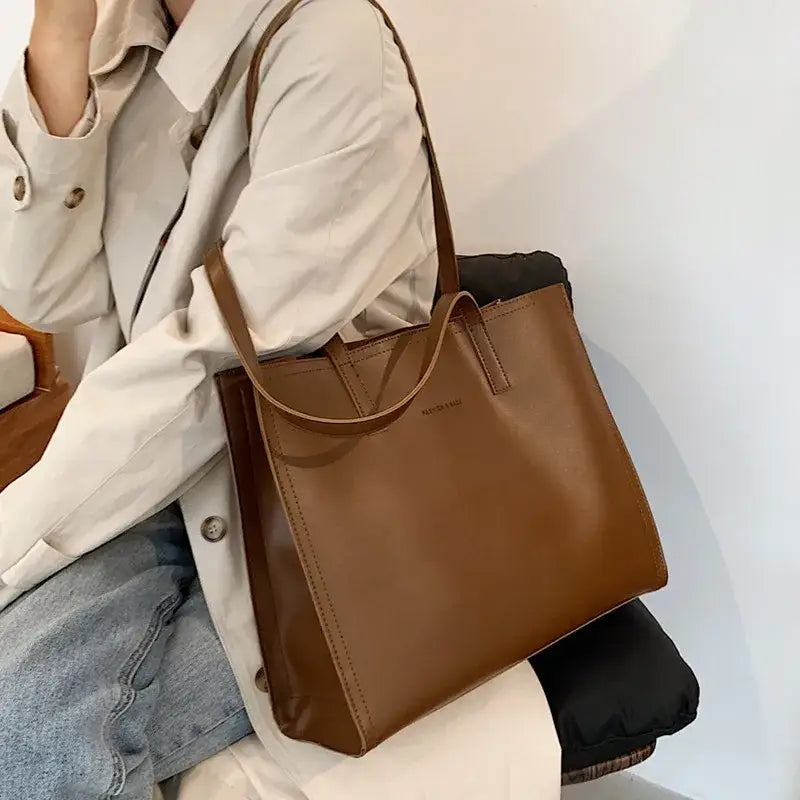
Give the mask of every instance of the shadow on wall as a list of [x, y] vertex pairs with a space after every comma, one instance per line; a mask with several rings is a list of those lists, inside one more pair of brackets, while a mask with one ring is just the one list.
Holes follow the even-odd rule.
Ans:
[[[790, 484], [781, 473], [792, 461], [770, 452], [781, 418], [790, 419], [779, 392], [763, 391], [774, 384], [777, 348], [787, 339], [778, 326], [797, 316], [790, 297], [796, 284], [796, 187], [800, 181], [800, 159], [796, 159], [797, 111], [796, 49], [800, 6], [780, 0], [771, 14], [751, 0], [736, 5], [712, 0], [694, 5], [670, 53], [632, 86], [541, 152], [532, 144], [513, 177], [485, 192], [453, 193], [460, 248], [467, 251], [544, 248], [562, 255], [574, 281], [578, 313], [584, 331], [624, 358], [635, 374], [644, 377], [655, 406], [631, 373], [604, 350], [593, 346], [591, 356], [649, 493], [671, 566], [671, 587], [648, 601], [697, 672], [703, 692], [699, 722], [675, 740], [662, 742], [656, 759], [641, 768], [642, 775], [696, 797], [777, 800], [791, 797], [791, 781], [796, 781], [796, 719], [789, 710], [797, 699], [797, 686], [773, 682], [790, 650], [781, 631], [791, 622], [791, 605], [778, 605], [768, 581], [795, 575], [776, 550], [792, 552], [789, 500], [775, 496]], [[497, 148], [520, 109], [501, 110], [509, 118], [491, 125]], [[681, 454], [685, 454], [703, 489], [702, 496]], [[486, 123], [469, 135], [488, 135]], [[758, 51], [757, 63], [744, 55]]]
[[[752, 797], [761, 796], [765, 774], [744, 775], [749, 763], [766, 763], [757, 688], [739, 609], [718, 540], [683, 459], [657, 411], [631, 373], [610, 354], [590, 342], [587, 350], [638, 470], [660, 528], [668, 563], [671, 567], [669, 588], [647, 599], [647, 604], [660, 620], [684, 617], [690, 607], [694, 616], [679, 632], [666, 630], [677, 638], [676, 644], [697, 673], [702, 688], [699, 720], [673, 740], [661, 740], [657, 754], [660, 775], [683, 772], [685, 753], [694, 751], [705, 775], [718, 776], [719, 797], [747, 796], [723, 791], [724, 779], [732, 779], [739, 792], [753, 783]], [[715, 744], [712, 751], [707, 744], [710, 732], [702, 728], [713, 723]]]

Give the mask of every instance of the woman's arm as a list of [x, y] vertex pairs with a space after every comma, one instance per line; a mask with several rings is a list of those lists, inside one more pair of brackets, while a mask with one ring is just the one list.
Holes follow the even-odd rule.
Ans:
[[[37, 0], [35, 20], [27, 53], [17, 67], [0, 102], [0, 303], [14, 316], [38, 329], [57, 332], [105, 314], [112, 304], [101, 231], [105, 208], [107, 131], [97, 97], [91, 90], [88, 68], [89, 46], [96, 19], [95, 0]], [[74, 128], [84, 116], [89, 119], [83, 131]]]
[[[388, 44], [373, 8], [359, 0], [349, 3], [311, 4], [299, 10], [265, 64], [265, 78], [258, 101], [251, 147], [252, 177], [225, 228], [225, 253], [258, 350], [265, 354], [301, 353], [316, 349], [354, 318], [403, 273], [430, 258], [419, 232], [420, 252], [397, 244], [417, 221], [420, 202], [429, 202], [427, 163], [413, 97], [398, 52]], [[225, 429], [212, 375], [230, 362], [233, 351], [202, 266], [192, 273], [193, 292], [187, 308], [175, 312], [83, 379], [42, 461], [0, 495], [0, 607], [85, 552], [98, 547], [177, 496], [225, 447]]]
[[28, 79], [32, 93], [38, 103], [49, 132], [56, 137], [67, 137], [82, 117], [89, 93], [89, 57], [91, 40], [97, 21], [96, 0], [37, 0], [35, 14], [28, 51], [27, 68]]

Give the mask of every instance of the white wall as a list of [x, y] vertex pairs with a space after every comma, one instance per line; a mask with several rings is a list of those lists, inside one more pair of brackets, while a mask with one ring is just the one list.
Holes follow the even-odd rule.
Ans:
[[[703, 693], [701, 719], [683, 735], [663, 744], [641, 775], [683, 794], [703, 800], [789, 800], [800, 796], [800, 692], [797, 608], [800, 597], [800, 506], [795, 459], [800, 439], [797, 417], [800, 269], [796, 263], [800, 214], [800, 5], [791, 0], [559, 0], [387, 0], [414, 54], [427, 93], [462, 251], [547, 248], [565, 257], [575, 283], [579, 317], [600, 376], [643, 477], [662, 531], [672, 574], [671, 587], [649, 602], [701, 677]], [[17, 0], [0, 0], [0, 72], [8, 71], [26, 30], [25, 10]]]
[[796, 456], [800, 442], [797, 353], [800, 342], [798, 235], [800, 227], [800, 6], [792, 0], [475, 0], [438, 0], [432, 8], [421, 0], [388, 0], [413, 49], [431, 110], [462, 251], [546, 248], [563, 255], [574, 279], [579, 319], [600, 376], [643, 478], [660, 525], [672, 573], [671, 587], [649, 603], [696, 670], [702, 683], [702, 717], [684, 735], [663, 743], [641, 775], [691, 797], [713, 800], [788, 800], [800, 797], [800, 638], [797, 609], [800, 598], [800, 497]]

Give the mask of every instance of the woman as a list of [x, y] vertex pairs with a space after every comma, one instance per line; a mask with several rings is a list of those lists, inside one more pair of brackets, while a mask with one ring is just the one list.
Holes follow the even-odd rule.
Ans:
[[[267, 355], [312, 352], [339, 331], [350, 340], [426, 321], [434, 291], [436, 265], [428, 167], [412, 91], [397, 47], [377, 11], [364, 0], [310, 0], [295, 13], [266, 56], [252, 134], [248, 142], [244, 121], [244, 82], [255, 43], [283, 3], [266, 0], [101, 0], [98, 11], [94, 0], [38, 0], [30, 45], [3, 98], [0, 147], [0, 305], [40, 330], [61, 331], [92, 320], [96, 325], [87, 371], [42, 461], [0, 496], [0, 798], [150, 798], [155, 784], [191, 767], [256, 731], [272, 782], [263, 796], [325, 798], [389, 795], [389, 782], [406, 798], [425, 796], [433, 784], [437, 797], [531, 798], [555, 787], [558, 761], [550, 722], [534, 675], [518, 673], [408, 734], [403, 744], [356, 765], [280, 737], [255, 679], [260, 662], [220, 410], [212, 378], [233, 353], [201, 267], [204, 251], [220, 235], [260, 351]], [[503, 737], [482, 728], [502, 724]]]

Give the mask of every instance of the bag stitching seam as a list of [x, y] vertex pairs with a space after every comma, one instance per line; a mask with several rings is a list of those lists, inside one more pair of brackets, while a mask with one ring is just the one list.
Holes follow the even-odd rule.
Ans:
[[[267, 579], [269, 586], [269, 593], [271, 597], [270, 608], [272, 615], [272, 621], [275, 631], [275, 635], [282, 658], [286, 682], [293, 692], [294, 687], [288, 668], [289, 661], [284, 643], [283, 633], [278, 623], [274, 587], [274, 583], [271, 578], [271, 572], [268, 558], [265, 551], [264, 561], [267, 572]], [[253, 431], [250, 418], [246, 410], [247, 406], [247, 388], [242, 384], [238, 397], [241, 413], [249, 440], [253, 438], [257, 441], [260, 436], [260, 430]], [[264, 672], [270, 693], [270, 701], [275, 697], [270, 680], [270, 671], [267, 667], [268, 662], [262, 648], [260, 648], [264, 657]], [[252, 467], [252, 449], [248, 446], [245, 450]], [[243, 541], [246, 557], [248, 552], [248, 537], [244, 536]], [[256, 392], [251, 390], [257, 404], [260, 398]]]
[[[586, 358], [590, 366], [590, 374], [605, 408], [607, 415], [608, 424], [614, 435], [617, 442], [619, 452], [622, 456], [626, 466], [625, 472], [629, 485], [635, 496], [637, 508], [645, 528], [650, 535], [649, 542], [653, 564], [660, 579], [667, 578], [667, 568], [656, 525], [652, 516], [652, 510], [649, 515], [643, 506], [641, 501], [644, 496], [644, 490], [635, 468], [630, 454], [620, 432], [587, 354]], [[579, 331], [575, 317], [565, 292], [561, 291], [561, 300], [567, 311], [570, 322], [569, 328], [573, 339], [586, 354], [585, 345]]]
[[467, 320], [466, 324], [469, 330], [470, 337], [481, 361], [488, 377], [494, 394], [499, 395], [506, 392], [511, 389], [509, 378], [487, 331], [486, 332], [486, 339], [503, 376], [506, 386], [500, 389], [496, 384], [494, 378], [489, 370], [481, 348], [472, 332], [472, 327]]
[[[390, 352], [399, 339], [408, 334], [407, 330], [403, 331], [387, 339], [383, 339], [380, 345], [389, 345], [380, 350], [374, 350], [377, 345], [357, 347], [353, 352], [361, 354], [362, 358], [350, 359], [355, 371], [364, 386], [360, 373], [355, 369], [355, 365]], [[500, 313], [487, 313], [485, 319], [492, 321], [505, 317], [535, 305], [539, 301], [522, 296], [527, 301], [519, 304], [515, 300], [507, 302], [515, 304], [513, 308], [507, 309]], [[306, 369], [289, 372], [282, 375], [283, 379], [318, 372], [329, 371], [329, 365], [324, 366], [312, 366]], [[449, 323], [456, 327], [451, 331], [455, 335], [463, 335], [467, 332], [456, 323]], [[242, 367], [235, 367], [232, 371], [238, 371]], [[366, 395], [370, 396], [368, 390]]]
[[[358, 393], [354, 388], [352, 383], [347, 374], [347, 364], [340, 369], [335, 369], [335, 371], [345, 385], [349, 395], [355, 406], [358, 413], [362, 416], [366, 415], [366, 411], [362, 407], [361, 399], [359, 398]], [[355, 372], [354, 367], [352, 372]], [[361, 385], [363, 386], [363, 381]]]
[[[365, 345], [355, 348], [351, 355], [351, 361], [356, 364], [391, 351], [398, 340], [404, 336], [408, 336], [408, 330], [401, 331], [387, 339], [382, 339], [379, 344]], [[509, 301], [502, 306], [497, 306], [498, 310], [503, 309], [503, 313], [496, 313], [492, 307], [484, 310], [484, 319], [492, 321], [515, 313], [528, 307], [535, 305], [538, 300], [532, 297], [522, 296]], [[452, 331], [457, 334], [465, 332], [459, 326], [457, 320], [448, 324]], [[375, 349], [386, 344], [390, 345], [379, 350]], [[352, 358], [352, 355], [360, 355], [360, 358]], [[522, 299], [526, 302], [518, 302]]]
[[[337, 665], [344, 690], [356, 715], [356, 724], [360, 729], [359, 733], [365, 739], [372, 730], [373, 724], [370, 712], [356, 671], [339, 623], [324, 576], [321, 570], [314, 546], [308, 534], [308, 527], [299, 502], [290, 470], [278, 468], [276, 459], [275, 477], [282, 489], [284, 485], [280, 472], [284, 473], [302, 529], [303, 536], [296, 539], [303, 564], [307, 567], [306, 545], [313, 559], [313, 565], [319, 582], [325, 594], [325, 599], [335, 627], [335, 638], [332, 633], [326, 614], [323, 613], [322, 622], [330, 638], [338, 641], [342, 647], [355, 683], [361, 704], [366, 715], [369, 727], [366, 731], [357, 706], [354, 700], [348, 681], [342, 675], [342, 667], [336, 645], [332, 647], [332, 654]], [[278, 427], [271, 409], [266, 410], [278, 446], [283, 449]], [[310, 588], [319, 608], [323, 607], [314, 581], [310, 581]], [[295, 521], [295, 513], [287, 507], [287, 511], [294, 527]], [[259, 408], [263, 409], [263, 403], [259, 402]], [[265, 444], [269, 447], [268, 436]]]
[[[365, 396], [370, 403], [370, 407], [374, 406], [372, 398], [360, 373], [354, 364], [351, 361], [350, 365], [360, 384], [363, 390]], [[368, 407], [367, 411], [368, 413], [370, 409]]]
[[469, 322], [465, 320], [466, 329], [474, 350], [481, 364], [492, 390], [494, 395], [498, 395], [500, 391], [489, 368], [482, 352], [481, 348], [476, 339]]
[[499, 366], [506, 384], [506, 387], [498, 393], [509, 390], [511, 388], [510, 381], [504, 366], [496, 350], [493, 342], [491, 336], [489, 336], [487, 330], [487, 341], [492, 352]]

